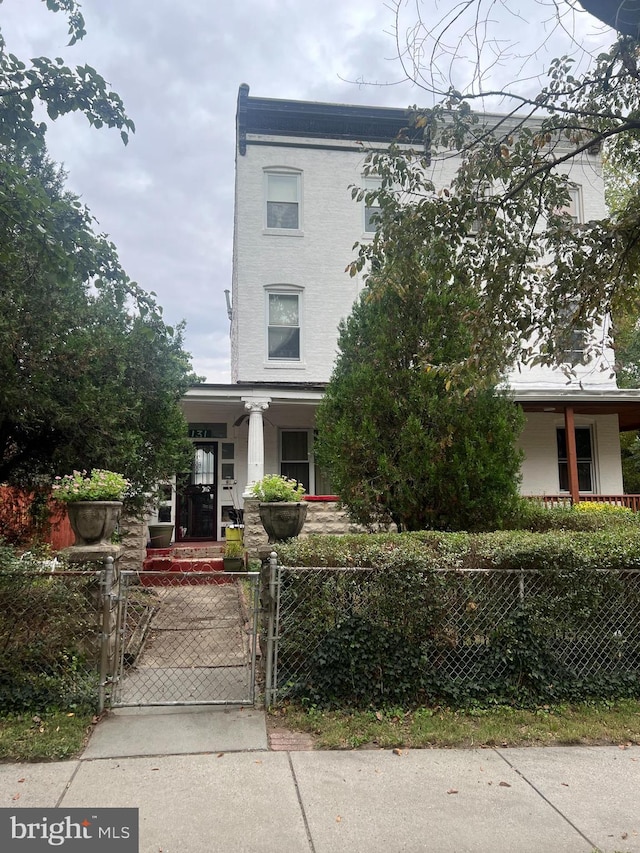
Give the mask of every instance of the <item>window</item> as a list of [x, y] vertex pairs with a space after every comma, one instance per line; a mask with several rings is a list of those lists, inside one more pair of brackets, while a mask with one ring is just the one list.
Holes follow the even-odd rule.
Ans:
[[[578, 473], [578, 486], [580, 492], [593, 492], [593, 461], [591, 427], [575, 427], [576, 450]], [[564, 428], [557, 428], [557, 437], [559, 483], [560, 491], [569, 491], [568, 465], [566, 439], [566, 432]]]
[[559, 209], [558, 212], [569, 216], [574, 224], [578, 224], [583, 221], [582, 210], [582, 197], [581, 186], [574, 184], [568, 184], [569, 203], [567, 205]]
[[235, 457], [235, 445], [232, 443], [223, 442], [221, 445], [221, 479], [231, 481], [235, 479], [235, 466], [233, 461]]
[[375, 233], [378, 225], [377, 218], [380, 208], [377, 199], [369, 199], [372, 204], [368, 204], [367, 194], [371, 193], [381, 188], [381, 179], [374, 177], [365, 177], [364, 182], [365, 197], [364, 200], [364, 229], [365, 233]]
[[210, 444], [196, 444], [192, 466], [191, 477], [191, 484], [194, 485], [212, 484], [216, 482], [215, 474], [216, 466], [216, 445], [212, 443]]
[[314, 430], [307, 429], [305, 430], [282, 430], [280, 434], [280, 471], [281, 475], [294, 479], [301, 483], [308, 494], [315, 495], [332, 494], [331, 486], [325, 472], [316, 465], [313, 454]]
[[280, 360], [299, 361], [301, 356], [300, 339], [300, 295], [296, 293], [268, 292], [267, 296], [268, 302], [267, 312], [268, 316], [267, 345], [269, 360]]
[[474, 194], [476, 204], [477, 214], [471, 225], [469, 233], [473, 236], [478, 235], [487, 223], [491, 210], [487, 202], [492, 197], [492, 187], [490, 183], [483, 181], [475, 185]]
[[310, 492], [310, 463], [309, 432], [305, 430], [288, 430], [281, 433], [281, 460], [280, 469], [281, 475], [294, 479], [301, 483], [309, 494]]
[[569, 304], [559, 311], [559, 321], [558, 338], [563, 354], [563, 361], [573, 366], [586, 363], [587, 357], [586, 351], [589, 341], [589, 335], [585, 328], [576, 325], [576, 314], [579, 307], [575, 304]]
[[296, 230], [300, 229], [300, 174], [283, 172], [265, 172], [266, 188], [266, 225], [268, 229]]

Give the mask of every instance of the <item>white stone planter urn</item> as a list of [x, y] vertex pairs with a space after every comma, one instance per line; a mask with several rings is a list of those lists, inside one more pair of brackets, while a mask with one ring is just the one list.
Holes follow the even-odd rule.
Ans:
[[261, 521], [268, 535], [270, 544], [292, 538], [300, 533], [305, 522], [308, 506], [307, 502], [260, 502], [258, 508]]
[[72, 501], [67, 503], [67, 510], [70, 523], [75, 536], [74, 547], [110, 544], [110, 540], [118, 524], [123, 504], [119, 501]]

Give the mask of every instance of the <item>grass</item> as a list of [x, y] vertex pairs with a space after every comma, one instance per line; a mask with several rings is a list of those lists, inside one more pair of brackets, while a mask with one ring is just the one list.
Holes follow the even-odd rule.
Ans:
[[590, 745], [640, 743], [640, 702], [633, 700], [621, 700], [616, 702], [589, 703], [531, 710], [524, 710], [507, 707], [461, 711], [424, 708], [409, 712], [399, 709], [383, 711], [332, 711], [288, 705], [270, 712], [270, 725], [313, 734], [318, 749], [350, 749], [362, 747], [390, 748], [395, 747], [427, 748], [434, 747], [548, 746], [577, 744]]
[[54, 711], [40, 714], [16, 714], [0, 718], [0, 761], [20, 761], [27, 762], [60, 760], [72, 758], [80, 753], [86, 742], [90, 727], [95, 718], [91, 712], [73, 713]]

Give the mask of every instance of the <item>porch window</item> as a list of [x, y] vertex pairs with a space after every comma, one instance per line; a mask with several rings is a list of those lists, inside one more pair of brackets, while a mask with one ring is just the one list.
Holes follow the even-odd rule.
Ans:
[[315, 463], [313, 452], [314, 430], [282, 430], [280, 434], [280, 473], [284, 476], [297, 480], [304, 486], [307, 494], [314, 495], [332, 494], [329, 481], [325, 473]]
[[[575, 427], [575, 435], [578, 475], [578, 487], [580, 492], [594, 492], [592, 440], [591, 427]], [[569, 486], [566, 432], [565, 428], [557, 428], [558, 467], [559, 473], [559, 487], [561, 492], [569, 492]]]

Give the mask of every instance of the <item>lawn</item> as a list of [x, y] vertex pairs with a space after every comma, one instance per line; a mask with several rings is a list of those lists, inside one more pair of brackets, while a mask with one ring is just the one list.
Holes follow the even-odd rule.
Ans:
[[95, 718], [92, 713], [84, 712], [80, 713], [54, 711], [46, 713], [36, 714], [25, 713], [6, 716], [0, 719], [0, 761], [6, 762], [13, 761], [37, 762], [69, 759], [77, 756], [83, 749]]
[[502, 706], [493, 708], [459, 711], [446, 708], [424, 708], [408, 712], [398, 709], [383, 711], [332, 711], [288, 705], [272, 710], [269, 715], [270, 726], [311, 733], [318, 749], [389, 748], [397, 747], [424, 748], [444, 747], [449, 748], [572, 745], [632, 744], [640, 743], [640, 702], [633, 700], [620, 700], [615, 702], [586, 703], [530, 710], [525, 710]]

